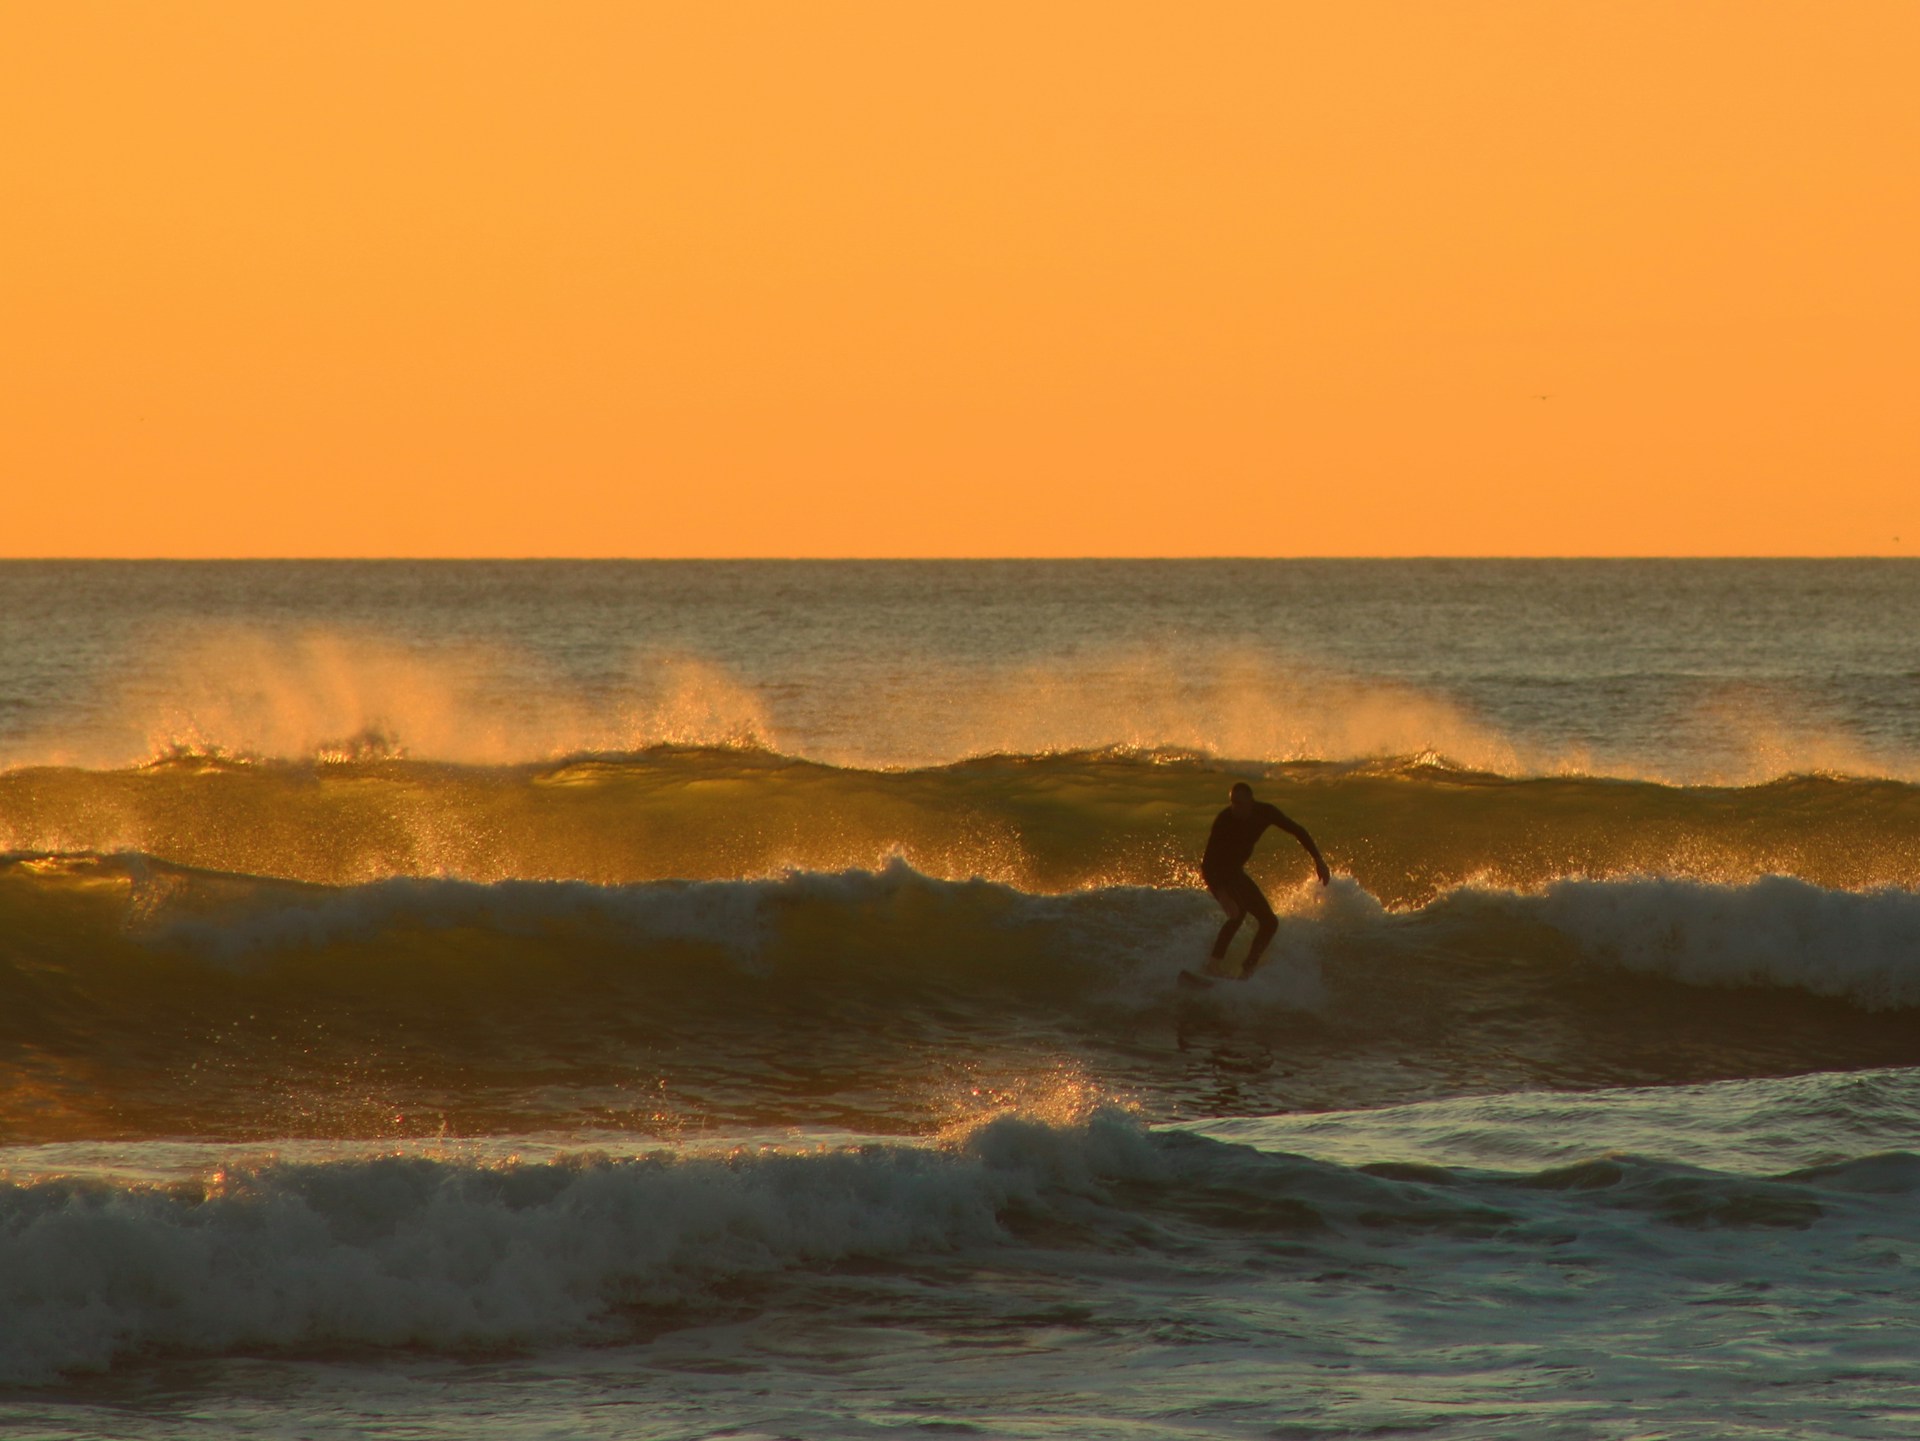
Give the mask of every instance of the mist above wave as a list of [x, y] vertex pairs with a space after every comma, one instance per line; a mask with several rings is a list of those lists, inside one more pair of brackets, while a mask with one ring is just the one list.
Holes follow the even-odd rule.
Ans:
[[1244, 762], [1347, 761], [1430, 756], [1458, 768], [1515, 776], [1593, 774], [1676, 782], [1751, 783], [1793, 773], [1920, 776], [1914, 757], [1878, 749], [1807, 707], [1723, 681], [1694, 687], [1650, 744], [1627, 745], [1564, 733], [1565, 716], [1526, 728], [1499, 725], [1457, 695], [1304, 657], [1213, 641], [1178, 649], [1118, 641], [1097, 650], [1075, 648], [1046, 661], [963, 662], [929, 653], [788, 670], [637, 643], [620, 659], [580, 669], [510, 646], [410, 641], [375, 633], [230, 624], [172, 636], [37, 732], [0, 739], [0, 765], [117, 768], [182, 756], [347, 764], [400, 758], [494, 767], [664, 746], [750, 748], [857, 769], [928, 767], [991, 754], [1032, 755], [1103, 750], [1178, 751]]

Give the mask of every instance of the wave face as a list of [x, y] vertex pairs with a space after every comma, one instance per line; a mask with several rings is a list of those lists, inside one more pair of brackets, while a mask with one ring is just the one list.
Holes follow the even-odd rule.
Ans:
[[[664, 749], [539, 765], [460, 767], [394, 760], [250, 764], [193, 756], [115, 772], [40, 767], [0, 773], [0, 843], [15, 853], [140, 853], [178, 865], [343, 886], [403, 875], [475, 880], [574, 879], [609, 885], [661, 879], [730, 879], [882, 867], [898, 856], [927, 876], [994, 879], [1034, 892], [1104, 885], [1190, 886], [1199, 848], [1230, 782], [1245, 777], [1309, 826], [1338, 867], [1392, 907], [1420, 903], [1464, 882], [1526, 888], [1569, 876], [1661, 875], [1726, 882], [1782, 873], [1843, 890], [1920, 884], [1920, 788], [1902, 782], [1806, 776], [1745, 788], [1687, 787], [1575, 777], [1512, 779], [1417, 760], [1354, 764], [1232, 765], [1188, 754], [1115, 752], [991, 757], [927, 770], [877, 771], [831, 767], [754, 750]], [[1301, 859], [1283, 838], [1266, 842], [1254, 871], [1277, 884], [1299, 874]]]
[[1218, 916], [1203, 893], [1121, 885], [1039, 896], [1000, 883], [932, 879], [906, 867], [750, 881], [598, 883], [394, 879], [341, 888], [183, 870], [142, 857], [18, 857], [0, 870], [0, 924], [9, 936], [0, 1037], [17, 1061], [0, 1119], [16, 1140], [100, 1136], [380, 1136], [619, 1127], [667, 1137], [714, 1126], [825, 1125], [876, 1133], [920, 1133], [984, 1103], [1095, 1076], [1155, 1115], [1216, 1115], [1383, 1102], [1486, 1087], [1671, 1082], [1920, 1060], [1920, 896], [1903, 889], [1840, 891], [1781, 876], [1731, 886], [1673, 879], [1560, 880], [1530, 891], [1465, 885], [1416, 906], [1390, 910], [1352, 881], [1292, 892], [1268, 963], [1252, 978], [1196, 994], [1171, 985], [1205, 950]]

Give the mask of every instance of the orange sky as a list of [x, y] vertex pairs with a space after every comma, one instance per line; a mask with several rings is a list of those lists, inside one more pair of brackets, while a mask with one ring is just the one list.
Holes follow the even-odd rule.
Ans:
[[1912, 0], [1712, 0], [979, 3], [566, 3], [106, 3], [23, 0], [0, 14], [0, 555], [478, 555], [1909, 554], [1920, 547], [1920, 9]]

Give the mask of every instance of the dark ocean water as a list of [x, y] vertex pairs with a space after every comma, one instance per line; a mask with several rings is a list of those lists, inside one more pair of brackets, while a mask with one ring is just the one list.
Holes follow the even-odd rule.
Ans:
[[[997, 1435], [1891, 1436], [1912, 1434], [1920, 1044], [1920, 566], [1903, 562], [1569, 562], [0, 564], [0, 1422], [40, 1435], [877, 1435], [933, 1427]], [[1183, 991], [1219, 917], [1192, 874], [1210, 819], [1239, 778], [1310, 827], [1336, 872], [1324, 891], [1288, 837], [1269, 835], [1253, 864], [1282, 918], [1270, 959], [1250, 979]]]

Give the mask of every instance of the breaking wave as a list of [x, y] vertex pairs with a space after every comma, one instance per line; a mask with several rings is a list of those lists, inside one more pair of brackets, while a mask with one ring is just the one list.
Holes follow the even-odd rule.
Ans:
[[[403, 961], [471, 968], [482, 959], [535, 973], [557, 957], [604, 957], [642, 977], [661, 978], [689, 965], [763, 977], [793, 971], [811, 985], [913, 990], [933, 979], [1096, 991], [1113, 987], [1137, 969], [1180, 956], [1219, 919], [1200, 892], [1127, 886], [1037, 896], [997, 882], [930, 879], [897, 860], [878, 872], [800, 873], [760, 880], [623, 884], [395, 879], [342, 889], [192, 871], [138, 856], [18, 856], [0, 861], [0, 919], [14, 936], [38, 938], [32, 969], [102, 976], [116, 955], [210, 984], [311, 969], [319, 956], [335, 974], [361, 973], [375, 987]], [[1392, 910], [1344, 876], [1326, 891], [1306, 885], [1284, 894], [1280, 949], [1318, 955], [1336, 947], [1433, 964], [1449, 957], [1503, 957], [1518, 965], [1574, 960], [1698, 985], [1792, 987], [1878, 1009], [1920, 1005], [1920, 894], [1899, 887], [1843, 892], [1776, 875], [1737, 885], [1669, 878], [1563, 879], [1531, 891], [1463, 885], [1423, 905]], [[67, 943], [60, 929], [86, 916]]]
[[1151, 1132], [1121, 1112], [1099, 1108], [1076, 1120], [999, 1117], [938, 1145], [871, 1142], [786, 1152], [751, 1148], [483, 1162], [421, 1151], [305, 1164], [233, 1157], [200, 1176], [157, 1186], [101, 1178], [19, 1178], [0, 1184], [0, 1383], [44, 1382], [64, 1372], [104, 1368], [129, 1353], [200, 1354], [250, 1350], [326, 1356], [358, 1348], [408, 1346], [448, 1351], [615, 1339], [804, 1304], [810, 1288], [862, 1294], [908, 1322], [939, 1292], [943, 1273], [987, 1264], [1083, 1278], [1120, 1264], [1136, 1284], [1162, 1279], [1187, 1289], [1377, 1265], [1406, 1248], [1498, 1247], [1518, 1253], [1562, 1254], [1573, 1240], [1627, 1272], [1663, 1264], [1643, 1230], [1795, 1233], [1846, 1212], [1858, 1196], [1905, 1197], [1920, 1186], [1920, 1157], [1887, 1154], [1774, 1177], [1724, 1174], [1619, 1154], [1514, 1175], [1395, 1163], [1349, 1166], [1260, 1151], [1183, 1132]]
[[1199, 891], [1122, 885], [1039, 895], [996, 882], [931, 879], [907, 867], [750, 880], [627, 883], [393, 879], [343, 888], [184, 870], [146, 857], [14, 857], [0, 872], [0, 1042], [19, 1062], [0, 1104], [0, 1136], [39, 1140], [84, 1134], [369, 1135], [607, 1123], [669, 1133], [690, 1124], [767, 1122], [791, 1115], [872, 1130], [917, 1129], [937, 1120], [960, 1066], [1014, 1076], [1067, 1066], [1115, 1080], [1167, 1115], [1203, 1077], [1152, 1035], [1171, 1031], [1229, 1057], [1256, 1046], [1263, 1078], [1236, 1106], [1382, 1099], [1477, 1076], [1522, 1084], [1675, 1081], [1920, 1057], [1909, 1018], [1920, 1002], [1920, 895], [1899, 888], [1841, 891], [1782, 876], [1729, 885], [1663, 878], [1563, 879], [1529, 890], [1463, 885], [1422, 904], [1388, 908], [1349, 878], [1277, 893], [1284, 915], [1268, 962], [1243, 985], [1224, 979], [1199, 996], [1171, 984], [1179, 968], [1200, 964], [1219, 915]]

